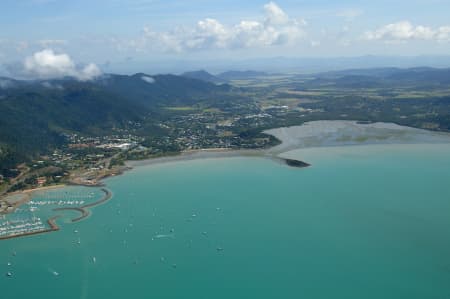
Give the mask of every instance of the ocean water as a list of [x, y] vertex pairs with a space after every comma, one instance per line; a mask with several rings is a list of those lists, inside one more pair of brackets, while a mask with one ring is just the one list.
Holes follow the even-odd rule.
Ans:
[[[450, 145], [374, 145], [295, 150], [283, 155], [314, 164], [308, 169], [291, 168], [268, 159], [242, 157], [195, 160], [138, 167], [122, 176], [106, 180], [107, 187], [115, 194], [108, 203], [94, 208], [92, 216], [81, 222], [72, 224], [62, 218], [60, 231], [36, 236], [0, 241], [0, 287], [3, 298], [302, 298], [450, 298]], [[12, 279], [3, 275], [8, 271], [14, 272]]]

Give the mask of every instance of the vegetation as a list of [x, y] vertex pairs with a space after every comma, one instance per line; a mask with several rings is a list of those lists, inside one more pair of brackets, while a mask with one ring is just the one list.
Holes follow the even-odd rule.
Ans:
[[77, 183], [92, 183], [97, 178], [112, 174], [129, 159], [142, 159], [206, 148], [263, 148], [278, 144], [278, 140], [261, 132], [265, 129], [302, 124], [306, 121], [336, 119], [370, 122], [381, 121], [433, 130], [450, 131], [450, 70], [425, 68], [403, 69], [387, 68], [383, 69], [352, 70], [311, 75], [272, 75], [256, 72], [228, 72], [215, 77], [203, 71], [187, 73], [183, 76], [135, 74], [131, 76], [108, 75], [94, 81], [82, 82], [72, 79], [44, 81], [23, 81], [11, 80], [7, 88], [0, 89], [0, 188], [9, 191], [38, 184], [37, 178], [45, 176], [45, 185], [67, 180], [77, 171]]

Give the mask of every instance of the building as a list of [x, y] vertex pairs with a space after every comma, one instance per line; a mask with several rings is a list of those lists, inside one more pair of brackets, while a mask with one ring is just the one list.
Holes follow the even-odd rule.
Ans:
[[47, 180], [46, 177], [38, 177], [37, 179], [37, 183], [40, 187], [41, 186], [45, 184]]

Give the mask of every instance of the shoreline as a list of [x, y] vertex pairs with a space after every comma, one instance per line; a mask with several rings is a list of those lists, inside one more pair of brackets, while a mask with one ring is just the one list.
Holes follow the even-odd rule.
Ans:
[[[294, 149], [302, 149], [320, 147], [349, 146], [387, 144], [408, 144], [431, 143], [441, 143], [443, 138], [449, 138], [445, 143], [450, 142], [450, 133], [432, 131], [406, 126], [402, 126], [395, 123], [351, 121], [347, 120], [319, 120], [304, 123], [296, 126], [273, 128], [261, 132], [277, 138], [281, 143], [270, 148], [248, 149], [208, 148], [182, 151], [178, 154], [135, 160], [128, 160], [124, 162], [124, 166], [120, 166], [112, 172], [100, 175], [92, 181], [87, 182], [83, 181], [71, 180], [67, 183], [59, 185], [42, 187], [27, 190], [17, 191], [0, 196], [0, 201], [13, 194], [31, 194], [38, 191], [69, 186], [101, 187], [105, 186], [104, 180], [111, 177], [121, 175], [136, 167], [173, 162], [212, 158], [243, 157], [260, 157], [275, 160], [282, 160], [289, 166], [282, 154]], [[331, 139], [329, 135], [336, 137], [341, 133], [342, 128], [362, 130], [384, 130], [386, 135], [384, 139], [370, 133], [364, 141], [354, 139], [344, 140], [346, 136], [339, 136], [343, 140]], [[352, 138], [362, 133], [350, 131], [350, 135], [355, 134]], [[401, 134], [412, 134], [406, 138]], [[319, 139], [311, 141], [311, 137]], [[298, 161], [307, 164], [305, 161]]]
[[243, 157], [255, 157], [272, 160], [273, 161], [290, 167], [299, 168], [304, 168], [309, 167], [312, 165], [302, 161], [294, 159], [290, 159], [280, 156], [280, 154], [271, 153], [270, 151], [271, 147], [266, 149], [206, 149], [192, 150], [185, 152], [183, 152], [178, 155], [154, 158], [139, 160], [130, 160], [125, 162], [125, 165], [129, 168], [126, 170], [131, 170], [137, 167], [142, 167], [161, 164], [206, 159], [224, 158]]
[[203, 149], [184, 151], [177, 155], [165, 156], [154, 158], [145, 159], [139, 160], [131, 160], [125, 161], [125, 166], [129, 168], [128, 171], [136, 167], [159, 164], [182, 161], [187, 161], [200, 159], [215, 158], [239, 157], [242, 156], [262, 156], [263, 158], [266, 153], [264, 149], [235, 149], [217, 148], [212, 149]]
[[67, 187], [67, 184], [57, 184], [59, 185], [55, 185], [39, 187], [31, 189], [24, 190], [18, 192], [27, 193], [32, 193], [36, 192], [49, 190], [62, 188]]
[[[301, 163], [292, 163], [292, 159], [286, 158], [282, 155], [294, 149], [322, 148], [325, 147], [402, 144], [450, 143], [450, 133], [432, 131], [403, 126], [394, 123], [374, 122], [367, 123], [359, 121], [335, 120], [322, 120], [318, 121], [305, 122], [301, 125], [286, 127], [282, 127], [264, 130], [263, 133], [273, 136], [282, 143], [269, 148], [259, 149], [230, 149], [222, 148], [202, 149], [185, 151], [173, 156], [167, 156], [138, 160], [133, 160], [125, 161], [125, 166], [129, 168], [120, 174], [136, 167], [191, 160], [214, 158], [243, 157], [258, 157], [270, 159], [287, 165], [293, 167], [310, 167], [311, 165], [305, 161], [297, 160]], [[344, 140], [345, 134], [350, 134], [350, 140]], [[311, 137], [318, 138], [318, 140], [309, 140]], [[346, 129], [350, 130], [350, 132], [341, 133]], [[358, 138], [363, 138], [363, 140], [358, 140]], [[293, 133], [290, 137], [289, 133]], [[383, 134], [386, 136], [379, 136]]]
[[[17, 194], [26, 195], [27, 199], [18, 205], [14, 209], [30, 200], [31, 196], [35, 192], [70, 186], [105, 187], [105, 179], [115, 176], [120, 176], [137, 167], [184, 161], [203, 159], [237, 157], [259, 157], [269, 159], [293, 167], [303, 168], [311, 166], [308, 162], [297, 160], [294, 164], [291, 159], [283, 157], [283, 153], [296, 149], [318, 148], [340, 146], [352, 146], [386, 144], [411, 144], [444, 142], [450, 143], [450, 134], [413, 128], [392, 123], [377, 122], [373, 123], [362, 123], [358, 121], [323, 120], [319, 121], [306, 122], [302, 125], [270, 129], [262, 132], [276, 138], [282, 143], [278, 145], [261, 149], [244, 149], [210, 148], [183, 151], [176, 155], [170, 155], [139, 160], [126, 160], [124, 166], [118, 167], [114, 172], [100, 176], [88, 183], [82, 182], [78, 183], [73, 181], [66, 184], [42, 187], [5, 194], [0, 200], [4, 200], [9, 196]], [[358, 135], [366, 132], [367, 129], [372, 130], [381, 130], [387, 136], [380, 138], [377, 134]], [[346, 132], [342, 133], [343, 129], [349, 129], [352, 136], [349, 140], [344, 140]], [[405, 138], [403, 134], [412, 134]], [[311, 137], [318, 139], [310, 141]], [[356, 139], [364, 137], [362, 141]]]
[[[22, 190], [9, 193], [0, 196], [0, 202], [3, 202], [7, 204], [9, 208], [13, 208], [10, 211], [6, 210], [6, 212], [0, 212], [0, 215], [4, 215], [12, 213], [18, 208], [24, 204], [28, 203], [31, 199], [33, 195], [33, 193], [50, 190], [56, 189], [63, 188], [67, 186], [66, 184], [59, 184], [57, 185], [53, 185], [49, 186], [39, 187], [31, 189]], [[23, 198], [18, 200], [14, 202], [8, 201], [8, 198], [13, 197], [15, 196], [23, 196]]]
[[[312, 166], [308, 163], [294, 158], [286, 157], [282, 155], [294, 149], [309, 149], [340, 146], [344, 147], [378, 145], [411, 144], [450, 143], [450, 134], [435, 134], [429, 132], [424, 136], [423, 131], [388, 123], [359, 124], [355, 121], [319, 121], [304, 124], [300, 126], [284, 127], [264, 131], [265, 134], [269, 134], [280, 140], [280, 144], [269, 148], [257, 149], [238, 149], [216, 148], [202, 149], [183, 151], [176, 155], [170, 155], [139, 160], [128, 160], [111, 174], [97, 177], [94, 184], [62, 184], [35, 188], [11, 193], [6, 196], [22, 195], [24, 198], [14, 201], [14, 208], [5, 214], [13, 213], [19, 206], [31, 200], [33, 193], [60, 188], [73, 185], [92, 187], [102, 187], [108, 185], [104, 180], [110, 177], [122, 175], [136, 167], [147, 166], [167, 163], [205, 159], [241, 157], [257, 157], [271, 160], [280, 164], [299, 169]], [[52, 210], [56, 212], [69, 210], [79, 212], [81, 216], [71, 219], [71, 222], [79, 222], [92, 214], [89, 208], [102, 204], [112, 198], [112, 192], [105, 188], [101, 188], [105, 194], [103, 198], [96, 202], [77, 207], [57, 208]], [[55, 221], [62, 216], [57, 215], [47, 220], [49, 227], [44, 230], [15, 235], [0, 237], [0, 240], [32, 235], [55, 231], [60, 229]], [[354, 134], [351, 139], [345, 140], [347, 130]], [[398, 138], [399, 131], [402, 138], [404, 134], [413, 139]], [[380, 132], [384, 133], [387, 138], [377, 138]], [[369, 134], [365, 130], [366, 128], [372, 129]], [[358, 131], [364, 126], [363, 132]], [[311, 136], [317, 139], [311, 141]], [[361, 142], [357, 140], [363, 138]]]

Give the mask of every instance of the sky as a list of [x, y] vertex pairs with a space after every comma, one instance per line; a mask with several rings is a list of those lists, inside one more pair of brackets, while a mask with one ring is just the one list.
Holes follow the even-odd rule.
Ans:
[[0, 63], [2, 71], [25, 77], [54, 77], [68, 74], [84, 79], [127, 63], [138, 69], [140, 63], [154, 64], [156, 70], [162, 63], [184, 61], [221, 61], [276, 57], [348, 57], [369, 55], [394, 56], [450, 55], [450, 0], [411, 0], [407, 1], [367, 0], [281, 0], [275, 1], [241, 0], [56, 0], [1, 0], [0, 5]]

